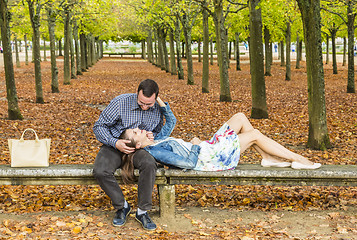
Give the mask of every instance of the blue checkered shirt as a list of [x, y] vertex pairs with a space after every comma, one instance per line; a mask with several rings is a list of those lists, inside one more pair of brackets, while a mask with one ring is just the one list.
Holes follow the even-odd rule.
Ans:
[[93, 130], [97, 140], [106, 145], [116, 148], [115, 145], [121, 134], [124, 130], [138, 127], [143, 130], [152, 131], [155, 137], [159, 133], [163, 125], [163, 116], [157, 103], [152, 107], [147, 110], [142, 110], [138, 104], [137, 94], [123, 94], [114, 98], [103, 111], [94, 125]]

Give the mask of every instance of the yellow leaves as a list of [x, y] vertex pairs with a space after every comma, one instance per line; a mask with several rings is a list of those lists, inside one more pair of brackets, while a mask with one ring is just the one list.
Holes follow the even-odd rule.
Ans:
[[21, 229], [22, 232], [25, 232], [29, 234], [33, 232], [32, 229], [27, 227], [28, 226], [23, 226]]
[[56, 224], [57, 227], [65, 227], [66, 225], [67, 224], [63, 221], [57, 221]]
[[74, 234], [77, 234], [81, 232], [82, 230], [83, 229], [79, 226], [77, 226], [73, 228], [72, 231]]
[[201, 236], [210, 236], [210, 234], [200, 231], [199, 234]]

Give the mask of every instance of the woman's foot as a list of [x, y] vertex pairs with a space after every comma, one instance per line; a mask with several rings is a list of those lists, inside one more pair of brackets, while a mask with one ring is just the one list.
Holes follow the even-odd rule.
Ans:
[[291, 167], [294, 169], [316, 169], [321, 167], [321, 164], [320, 163], [316, 163], [310, 164], [308, 165], [297, 162], [292, 162]]
[[261, 164], [261, 166], [266, 167], [290, 167], [291, 165], [291, 163], [289, 162], [278, 161], [274, 161], [266, 159], [262, 159]]

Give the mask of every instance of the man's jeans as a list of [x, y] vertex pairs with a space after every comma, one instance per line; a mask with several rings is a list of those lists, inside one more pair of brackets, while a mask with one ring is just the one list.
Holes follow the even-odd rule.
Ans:
[[[93, 172], [94, 177], [96, 178], [100, 186], [103, 190], [110, 198], [115, 209], [122, 209], [124, 206], [124, 196], [120, 187], [115, 178], [114, 174], [117, 169], [121, 167], [123, 153], [109, 146], [103, 145], [100, 149], [95, 160]], [[157, 165], [155, 160], [147, 151], [140, 149], [135, 154], [133, 160], [134, 168], [139, 169], [138, 190], [138, 207], [142, 210], [146, 211], [152, 209], [152, 193], [155, 181]]]

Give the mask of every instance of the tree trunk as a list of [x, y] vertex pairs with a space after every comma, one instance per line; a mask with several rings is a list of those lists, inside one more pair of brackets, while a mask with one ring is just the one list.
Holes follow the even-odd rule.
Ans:
[[164, 64], [163, 49], [162, 32], [160, 28], [157, 28], [156, 31], [157, 41], [158, 55], [158, 59], [157, 66], [161, 68], [161, 70], [164, 70]]
[[51, 74], [52, 78], [51, 83], [51, 87], [52, 93], [59, 93], [58, 76], [58, 69], [56, 63], [55, 41], [55, 26], [56, 16], [53, 12], [52, 8], [48, 7], [47, 11], [48, 21], [49, 36], [50, 42], [51, 63]]
[[180, 41], [181, 43], [180, 37], [181, 33], [180, 28], [180, 23], [178, 15], [176, 18], [175, 25], [175, 33], [176, 49], [177, 63], [178, 79], [184, 79], [184, 72], [182, 63], [181, 52], [181, 46]]
[[281, 41], [280, 44], [280, 58], [281, 62], [280, 66], [285, 66], [285, 61], [284, 46], [284, 41]]
[[268, 113], [266, 99], [266, 93], [264, 73], [264, 68], [262, 34], [262, 26], [261, 9], [259, 8], [260, 0], [249, 0], [250, 22], [250, 43], [249, 48], [250, 56], [250, 71], [251, 75], [252, 95], [252, 106], [251, 117], [255, 119], [268, 118]]
[[1, 36], [3, 51], [3, 55], [5, 75], [6, 86], [8, 109], [8, 118], [11, 120], [22, 120], [23, 118], [18, 105], [18, 100], [16, 87], [14, 73], [13, 62], [11, 48], [10, 28], [9, 24], [10, 20], [10, 14], [8, 10], [7, 4], [7, 0], [0, 0], [0, 16]]
[[209, 33], [208, 18], [209, 18], [207, 10], [204, 7], [202, 12], [203, 16], [203, 60], [202, 79], [202, 93], [209, 93]]
[[303, 42], [301, 39], [299, 42], [300, 53], [299, 51], [299, 56], [300, 62], [302, 60], [303, 54], [302, 55], [303, 51]]
[[211, 51], [210, 56], [210, 65], [213, 65], [214, 63], [214, 51], [213, 44], [213, 40], [211, 37], [210, 42], [210, 53]]
[[87, 63], [87, 48], [86, 37], [82, 32], [80, 35], [80, 43], [81, 59], [81, 70], [82, 72], [86, 72], [88, 68]]
[[354, 25], [356, 14], [355, 15], [353, 6], [354, 2], [352, 1], [348, 1], [347, 15], [348, 23], [347, 21], [348, 41], [348, 72], [347, 89], [347, 93], [355, 93], [355, 86], [354, 61]]
[[225, 42], [227, 58], [227, 67], [229, 70], [230, 66], [230, 59], [231, 55], [230, 51], [231, 47], [229, 46], [231, 46], [231, 42], [228, 42], [228, 29], [226, 29], [226, 32], [224, 36], [225, 38], [224, 42]]
[[86, 36], [86, 40], [87, 54], [87, 66], [88, 68], [92, 66], [92, 58], [93, 54], [92, 53], [93, 49], [92, 44], [92, 38], [91, 34], [89, 34]]
[[230, 41], [227, 43], [229, 44], [228, 47], [228, 60], [232, 59], [231, 58], [232, 50], [232, 42]]
[[58, 40], [58, 53], [59, 51], [58, 56], [63, 56], [62, 49], [62, 38]]
[[186, 58], [185, 51], [185, 41], [182, 41], [181, 43], [182, 45], [182, 49], [181, 47], [182, 51], [182, 58]]
[[70, 50], [70, 57], [71, 75], [71, 79], [75, 79], [77, 78], [76, 75], [75, 58], [75, 54], [73, 40], [73, 31], [72, 20], [70, 20], [69, 30]]
[[184, 34], [186, 50], [187, 68], [187, 84], [190, 85], [194, 85], [193, 67], [192, 54], [191, 43], [192, 45], [192, 28], [189, 23], [186, 14], [184, 14], [182, 18], [182, 23]]
[[326, 39], [327, 37], [326, 44], [326, 64], [329, 64], [329, 41], [330, 43], [329, 39], [329, 35], [327, 35]]
[[338, 73], [337, 68], [336, 50], [336, 38], [337, 30], [333, 29], [335, 30], [332, 30], [331, 34], [332, 48], [332, 52], [333, 68], [333, 74], [337, 74]]
[[19, 68], [21, 67], [19, 55], [18, 40], [16, 34], [14, 40], [15, 44], [15, 48], [16, 62], [16, 67]]
[[169, 33], [169, 37], [170, 53], [170, 69], [171, 75], [177, 75], [177, 70], [175, 60], [175, 51], [174, 40], [174, 36], [173, 29], [171, 29]]
[[306, 64], [308, 87], [308, 100], [309, 122], [309, 133], [307, 145], [309, 148], [324, 150], [330, 147], [326, 117], [325, 94], [325, 89], [323, 63], [321, 42], [320, 9], [320, 1], [318, 0], [313, 1], [307, 0], [297, 0], [301, 13], [304, 32], [306, 55]]
[[157, 33], [158, 32], [154, 31], [154, 65], [157, 66], [158, 66], [159, 62], [158, 57], [158, 42]]
[[96, 42], [95, 37], [91, 35], [91, 39], [90, 37], [91, 43], [91, 49], [92, 47], [91, 52], [92, 56], [91, 57], [91, 66], [94, 66], [97, 60], [96, 53]]
[[286, 81], [290, 81], [291, 79], [291, 26], [289, 21], [287, 22], [286, 35], [286, 74], [285, 79]]
[[199, 37], [198, 42], [198, 62], [199, 62], [203, 61], [201, 59], [201, 40]]
[[236, 69], [237, 71], [241, 71], [240, 60], [240, 56], [239, 41], [239, 37], [240, 33], [236, 32], [238, 33], [235, 33], [235, 47], [236, 55], [235, 53], [236, 57]]
[[301, 50], [300, 42], [299, 33], [297, 33], [296, 46], [296, 67], [294, 68], [299, 69], [300, 69], [301, 54], [302, 48]]
[[151, 27], [148, 31], [147, 41], [148, 55], [148, 61], [153, 64], [154, 63], [153, 56], [153, 49], [152, 36], [152, 32]]
[[43, 45], [44, 49], [43, 60], [44, 62], [47, 61], [46, 46], [46, 40], [44, 36], [43, 39], [44, 44]]
[[24, 35], [25, 49], [25, 65], [28, 65], [29, 61], [28, 60], [28, 47], [27, 38], [27, 34]]
[[74, 18], [73, 23], [73, 33], [74, 43], [76, 59], [76, 75], [82, 75], [81, 66], [81, 61], [80, 50], [78, 36], [78, 25], [76, 20]]
[[264, 33], [265, 51], [265, 76], [272, 76], [271, 71], [271, 66], [272, 62], [270, 61], [271, 59], [269, 55], [270, 55], [270, 32], [268, 28], [266, 26], [264, 29]]
[[147, 55], [146, 50], [146, 42], [144, 38], [142, 41], [141, 39], [141, 58], [145, 60], [146, 58], [146, 53]]
[[163, 28], [162, 30], [162, 44], [163, 50], [164, 64], [164, 68], [166, 72], [170, 72], [170, 70], [168, 54], [166, 43], [167, 33]]
[[41, 65], [40, 46], [40, 14], [42, 5], [40, 4], [39, 0], [34, 1], [30, 0], [27, 0], [28, 3], [31, 22], [32, 27], [33, 31], [33, 54], [35, 73], [35, 77], [36, 99], [36, 103], [44, 103], [43, 93], [42, 86]]
[[68, 85], [72, 83], [70, 81], [71, 77], [70, 58], [70, 13], [68, 9], [65, 9], [64, 16], [64, 65], [63, 69], [64, 73], [64, 78], [63, 83], [64, 85]]
[[216, 41], [218, 61], [220, 77], [220, 102], [231, 102], [232, 100], [230, 93], [229, 77], [228, 72], [228, 59], [227, 44], [228, 44], [226, 35], [227, 33], [224, 23], [225, 21], [223, 13], [223, 0], [214, 0], [214, 20], [216, 32]]
[[346, 63], [347, 59], [346, 61], [347, 46], [347, 41], [345, 36], [343, 39], [343, 61], [342, 66], [346, 66]]

